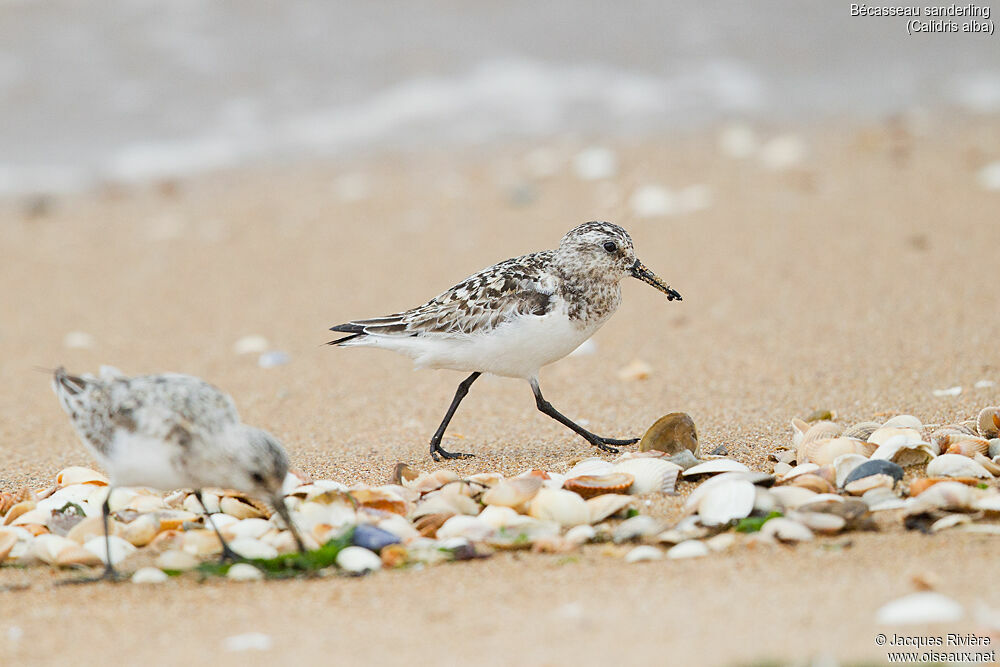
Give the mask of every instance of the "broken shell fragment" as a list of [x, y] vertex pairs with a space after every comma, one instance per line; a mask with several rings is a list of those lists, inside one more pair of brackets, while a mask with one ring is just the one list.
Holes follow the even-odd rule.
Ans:
[[937, 455], [936, 448], [929, 443], [910, 439], [905, 435], [896, 435], [886, 439], [871, 455], [872, 460], [885, 460], [894, 462], [901, 466], [919, 465], [931, 460]]
[[640, 440], [638, 450], [642, 452], [656, 450], [672, 455], [686, 450], [691, 452], [695, 457], [699, 456], [700, 449], [694, 422], [688, 414], [680, 412], [674, 412], [666, 415], [657, 420], [645, 433]]
[[566, 480], [563, 486], [564, 489], [575, 492], [586, 499], [605, 494], [625, 494], [635, 481], [635, 476], [621, 471], [604, 475], [585, 475]]
[[976, 496], [975, 489], [958, 482], [949, 481], [937, 483], [924, 491], [918, 496], [910, 499], [906, 502], [906, 515], [912, 515], [919, 514], [935, 510], [965, 511], [971, 508]]
[[837, 490], [828, 480], [816, 474], [809, 473], [796, 476], [788, 483], [791, 485], [806, 488], [817, 493], [832, 493]]
[[226, 496], [221, 498], [219, 504], [221, 512], [225, 513], [240, 519], [268, 517], [270, 515], [260, 507], [259, 503], [251, 502], [249, 498], [242, 496]]
[[842, 487], [846, 481], [847, 477], [859, 466], [870, 459], [858, 454], [846, 454], [838, 457], [834, 462], [836, 486]]
[[965, 456], [954, 454], [944, 454], [929, 462], [926, 471], [929, 476], [992, 478], [992, 474], [979, 463]]
[[793, 430], [793, 443], [798, 449], [806, 443], [818, 440], [829, 439], [838, 437], [843, 432], [843, 427], [831, 421], [821, 421], [811, 424], [800, 419], [793, 419], [791, 423]]
[[863, 496], [869, 491], [879, 488], [883, 488], [891, 490], [897, 481], [889, 474], [878, 473], [865, 476], [846, 483], [844, 489], [847, 493], [857, 496]]

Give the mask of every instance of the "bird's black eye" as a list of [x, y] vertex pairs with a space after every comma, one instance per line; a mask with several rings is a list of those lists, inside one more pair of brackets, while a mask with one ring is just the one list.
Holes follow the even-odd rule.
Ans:
[[619, 249], [616, 243], [609, 241], [603, 244], [603, 248], [609, 253], [614, 253]]
[[256, 484], [261, 484], [265, 481], [264, 477], [260, 472], [254, 472], [250, 474], [252, 479]]

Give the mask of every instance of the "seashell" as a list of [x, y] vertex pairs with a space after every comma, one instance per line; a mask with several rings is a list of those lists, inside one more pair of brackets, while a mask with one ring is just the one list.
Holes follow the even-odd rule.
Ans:
[[662, 459], [652, 458], [636, 458], [623, 461], [614, 466], [613, 471], [617, 473], [626, 473], [634, 477], [634, 482], [627, 488], [627, 494], [638, 495], [654, 492], [667, 493], [673, 493], [680, 467]]
[[983, 466], [987, 471], [994, 475], [1000, 475], [1000, 465], [980, 453], [975, 453], [972, 458], [976, 462]]
[[946, 454], [956, 454], [974, 458], [976, 454], [985, 455], [989, 449], [989, 442], [984, 438], [974, 436], [956, 435], [948, 435], [941, 439], [941, 445]]
[[669, 462], [679, 466], [683, 471], [702, 462], [689, 450], [684, 450], [667, 458]]
[[770, 493], [775, 497], [785, 510], [790, 510], [795, 509], [802, 505], [816, 500], [819, 495], [812, 491], [801, 487], [787, 486], [781, 486], [770, 489]]
[[620, 543], [652, 536], [661, 531], [662, 527], [659, 521], [647, 515], [637, 515], [622, 522], [613, 530], [612, 537], [615, 543]]
[[704, 542], [697, 540], [687, 540], [677, 544], [667, 551], [667, 558], [672, 559], [682, 559], [700, 557], [705, 556], [709, 554], [709, 548]]
[[918, 465], [926, 463], [936, 456], [935, 448], [929, 443], [912, 440], [908, 440], [906, 436], [897, 435], [889, 438], [871, 454], [871, 459], [892, 461], [901, 466]]
[[681, 412], [674, 412], [666, 415], [657, 420], [644, 434], [640, 440], [638, 448], [640, 452], [655, 450], [672, 455], [686, 450], [691, 452], [695, 457], [699, 456], [700, 450], [694, 422], [690, 416]]
[[593, 540], [596, 536], [596, 531], [591, 525], [578, 525], [568, 530], [564, 537], [573, 544], [583, 544]]
[[[100, 515], [87, 518], [73, 526], [65, 536], [81, 546], [90, 539], [96, 537], [104, 537], [103, 519]], [[121, 524], [117, 521], [109, 520], [109, 533], [114, 535], [120, 534], [120, 528]]]
[[894, 427], [914, 429], [918, 431], [923, 428], [922, 422], [917, 418], [915, 416], [903, 414], [892, 417], [883, 424], [884, 427]]
[[392, 491], [380, 488], [365, 488], [349, 491], [348, 494], [359, 506], [406, 516], [409, 509], [405, 500]]
[[134, 546], [138, 547], [147, 546], [160, 530], [160, 520], [155, 514], [146, 514], [125, 525], [120, 535], [127, 541]]
[[1000, 493], [993, 492], [984, 494], [978, 497], [972, 502], [972, 508], [976, 510], [995, 513], [1000, 511]]
[[865, 457], [858, 454], [846, 454], [838, 457], [834, 463], [836, 486], [842, 487], [850, 473], [856, 468], [869, 460]]
[[906, 507], [906, 503], [900, 498], [890, 489], [883, 486], [875, 486], [865, 491], [861, 497], [862, 500], [872, 512], [898, 509]]
[[785, 509], [780, 503], [776, 497], [771, 493], [769, 489], [759, 487], [755, 487], [755, 498], [753, 511], [764, 516], [773, 512], [780, 512]]
[[478, 473], [468, 477], [467, 482], [474, 483], [489, 488], [504, 480], [503, 474], [495, 473]]
[[712, 475], [720, 473], [739, 471], [749, 471], [749, 468], [743, 464], [734, 460], [726, 458], [721, 458], [710, 460], [687, 469], [683, 473], [684, 478], [693, 478], [697, 476], [707, 474]]
[[713, 552], [722, 552], [727, 550], [735, 544], [736, 538], [734, 534], [730, 532], [721, 533], [705, 540], [705, 545]]
[[802, 474], [793, 478], [790, 485], [809, 489], [817, 493], [832, 493], [836, 491], [834, 485], [824, 478], [815, 474]]
[[624, 559], [625, 563], [633, 563], [647, 561], [661, 560], [663, 557], [663, 552], [655, 546], [647, 545], [642, 545], [634, 548], [627, 553]]
[[929, 476], [990, 478], [994, 476], [979, 463], [967, 457], [954, 454], [942, 454], [929, 463], [926, 471]]
[[240, 519], [268, 517], [271, 515], [262, 504], [251, 499], [247, 496], [239, 494], [225, 496], [221, 498], [219, 503], [220, 511]]
[[625, 509], [634, 505], [634, 501], [631, 497], [615, 494], [604, 494], [586, 500], [589, 514], [589, 523], [593, 524], [601, 521], [620, 512]]
[[207, 529], [189, 530], [183, 533], [183, 550], [188, 553], [197, 556], [203, 556], [216, 554], [222, 552], [222, 545], [214, 531]]
[[892, 439], [901, 437], [907, 442], [923, 442], [922, 436], [919, 430], [912, 428], [888, 426], [884, 426], [870, 435], [867, 442], [878, 445], [882, 445]]
[[697, 516], [691, 516], [683, 519], [674, 527], [657, 535], [655, 538], [658, 542], [677, 544], [687, 540], [696, 540], [706, 537], [711, 531], [699, 523]]
[[529, 514], [534, 517], [542, 520], [553, 521], [564, 527], [569, 527], [590, 522], [590, 510], [586, 502], [577, 494], [570, 491], [558, 489], [540, 489], [531, 502]]
[[202, 497], [204, 505], [200, 502], [194, 494], [190, 494], [185, 497], [181, 507], [186, 511], [197, 515], [203, 513], [214, 514], [222, 512], [220, 504], [221, 499], [218, 495], [208, 492], [203, 492]]
[[35, 508], [21, 514], [11, 522], [11, 525], [18, 526], [33, 524], [45, 525], [46, 521], [50, 518], [50, 511], [44, 510], [39, 508]]
[[250, 538], [238, 538], [229, 542], [229, 547], [240, 556], [247, 559], [269, 559], [278, 557], [278, 552], [276, 548], [259, 540]]
[[933, 592], [917, 592], [902, 597], [885, 604], [876, 611], [876, 622], [885, 625], [926, 625], [936, 623], [956, 623], [964, 617], [964, 610], [959, 603], [939, 593]]
[[839, 437], [843, 431], [843, 427], [831, 421], [819, 421], [811, 425], [809, 425], [801, 420], [793, 420], [793, 428], [796, 432], [793, 436], [793, 441], [797, 449], [810, 442]]
[[949, 436], [974, 436], [978, 435], [974, 431], [963, 424], [951, 424], [942, 426], [933, 431], [929, 439], [931, 443], [937, 446], [937, 453], [944, 451], [948, 445]]
[[130, 509], [142, 513], [152, 512], [167, 509], [166, 505], [160, 496], [146, 493], [137, 493], [129, 502], [124, 509]]
[[788, 514], [788, 518], [800, 523], [816, 533], [828, 534], [836, 534], [843, 530], [847, 524], [846, 519], [836, 514], [824, 512], [816, 512], [794, 511]]
[[403, 462], [398, 462], [395, 466], [389, 481], [393, 484], [403, 485], [407, 482], [414, 482], [423, 473]]
[[263, 572], [256, 567], [248, 563], [236, 563], [231, 566], [227, 572], [226, 577], [231, 580], [244, 582], [249, 581], [258, 581], [264, 578]]
[[[274, 529], [274, 525], [270, 521], [259, 518], [254, 518], [241, 520], [237, 520], [229, 515], [220, 514], [212, 517], [214, 525], [223, 533], [225, 538], [230, 540], [242, 538], [259, 539]], [[232, 519], [228, 523], [226, 519]]]
[[512, 508], [498, 505], [492, 505], [484, 508], [482, 512], [478, 515], [479, 519], [491, 525], [494, 529], [498, 530], [507, 526], [512, 526], [524, 521], [533, 521], [535, 520], [521, 515]]
[[49, 534], [39, 536], [33, 539], [30, 544], [30, 554], [34, 557], [48, 564], [55, 565], [61, 552], [72, 547], [81, 548], [76, 543], [64, 537]]
[[876, 445], [850, 438], [838, 437], [839, 438], [815, 440], [804, 444], [799, 451], [798, 463], [812, 462], [821, 465], [831, 464], [840, 456], [846, 454], [857, 454], [868, 457], [877, 449]]
[[60, 471], [56, 477], [56, 484], [62, 487], [78, 484], [91, 484], [101, 486], [107, 486], [109, 482], [107, 477], [96, 471], [91, 469], [79, 466], [71, 466]]
[[776, 517], [765, 522], [761, 528], [760, 535], [766, 539], [776, 539], [782, 542], [798, 542], [811, 541], [814, 537], [812, 531], [803, 524], [788, 518], [780, 517]]
[[988, 456], [995, 461], [1000, 455], [1000, 438], [993, 438], [989, 440], [989, 447]]
[[697, 507], [698, 515], [702, 524], [708, 526], [726, 525], [731, 521], [748, 517], [753, 510], [756, 494], [754, 485], [744, 480], [732, 479], [713, 486], [699, 501]]
[[901, 466], [893, 462], [881, 459], [871, 459], [854, 468], [852, 472], [845, 478], [845, 485], [862, 479], [870, 476], [881, 475], [887, 475], [892, 481], [888, 488], [894, 487], [894, 483], [902, 480], [904, 472]]
[[379, 556], [368, 550], [357, 546], [350, 546], [341, 550], [336, 557], [336, 563], [340, 568], [349, 573], [359, 575], [378, 570], [382, 568], [382, 562]]
[[531, 501], [543, 486], [543, 479], [535, 476], [523, 476], [500, 481], [486, 491], [481, 498], [481, 502], [486, 505], [492, 505], [512, 508], [516, 509], [521, 508]]
[[814, 463], [803, 463], [796, 466], [778, 478], [778, 483], [784, 483], [789, 481], [795, 477], [804, 474], [813, 473], [820, 469], [820, 466]]
[[908, 493], [911, 498], [919, 495], [934, 485], [943, 482], [959, 482], [971, 486], [975, 486], [981, 483], [979, 479], [971, 477], [966, 478], [958, 477], [954, 478], [948, 477], [935, 477], [933, 478], [920, 478], [912, 480], [909, 487]]
[[564, 483], [563, 488], [576, 493], [586, 499], [605, 494], [624, 494], [634, 483], [635, 477], [628, 473], [616, 472], [604, 475], [586, 475], [573, 478], [568, 480]]
[[425, 473], [420, 475], [415, 479], [407, 481], [405, 479], [401, 481], [402, 486], [412, 489], [422, 494], [428, 493], [438, 489], [447, 484], [460, 480], [459, 474], [449, 469], [441, 469], [430, 473]]
[[0, 517], [3, 517], [12, 506], [17, 502], [13, 494], [8, 492], [0, 492]]
[[591, 475], [602, 475], [610, 473], [614, 471], [614, 465], [606, 460], [595, 457], [591, 457], [578, 462], [568, 471], [565, 476], [567, 480], [578, 476]]
[[168, 550], [160, 554], [155, 561], [157, 567], [164, 570], [177, 571], [184, 571], [194, 569], [199, 565], [200, 561], [193, 555], [184, 551], [176, 550]]
[[34, 500], [23, 500], [10, 507], [4, 517], [3, 525], [12, 525], [14, 521], [24, 514], [36, 508], [37, 504]]
[[929, 532], [933, 534], [943, 531], [961, 524], [972, 523], [972, 517], [965, 514], [949, 514], [935, 521], [929, 528]]
[[[110, 556], [111, 565], [116, 565], [136, 551], [136, 547], [120, 537], [112, 535], [108, 538], [107, 543], [104, 537], [98, 537], [92, 538], [83, 544], [83, 548], [97, 556], [103, 563], [107, 564]], [[109, 544], [110, 548], [110, 555], [107, 548]]]
[[380, 554], [383, 567], [391, 569], [404, 566], [409, 561], [409, 554], [407, 549], [401, 544], [395, 544], [384, 548]]
[[19, 535], [13, 530], [0, 530], [0, 563], [2, 563], [11, 553], [19, 540]]
[[429, 514], [456, 514], [477, 515], [480, 510], [479, 503], [465, 495], [444, 493], [439, 490], [427, 494], [412, 512], [411, 517], [416, 518]]
[[980, 411], [976, 421], [977, 431], [980, 436], [987, 439], [991, 439], [1000, 437], [1000, 407], [988, 407]]
[[635, 359], [627, 365], [621, 368], [618, 372], [618, 378], [623, 381], [629, 381], [646, 380], [652, 372], [652, 367], [647, 363], [639, 359]]
[[183, 528], [184, 524], [198, 522], [201, 516], [181, 510], [164, 510], [156, 513], [160, 523], [160, 530], [174, 530]]
[[732, 472], [722, 473], [708, 479], [699, 485], [690, 493], [685, 501], [684, 507], [685, 513], [695, 513], [700, 502], [714, 487], [735, 480], [747, 481], [753, 484], [752, 480], [746, 477], [753, 474], [739, 471]]
[[168, 575], [160, 569], [153, 567], [142, 567], [135, 572], [131, 578], [131, 582], [137, 584], [154, 584], [163, 583], [168, 580]]
[[840, 436], [847, 438], [852, 438], [867, 441], [871, 434], [883, 426], [875, 421], [865, 421], [846, 428]]
[[427, 514], [422, 516], [415, 522], [414, 526], [423, 537], [428, 537], [432, 538], [436, 536], [437, 531], [448, 519], [456, 515], [453, 513], [436, 513], [434, 514]]
[[[779, 462], [774, 464], [772, 472], [778, 479], [785, 477], [790, 471], [794, 470], [793, 466], [787, 463]], [[816, 465], [814, 464], [806, 464], [809, 465]]]
[[889, 474], [877, 473], [862, 477], [846, 483], [844, 489], [847, 493], [857, 496], [861, 496], [874, 489], [883, 488], [891, 490], [897, 481]]
[[936, 510], [942, 510], [963, 511], [971, 508], [976, 496], [975, 490], [968, 486], [955, 481], [947, 481], [938, 483], [923, 491], [919, 496], [909, 499], [906, 503], [906, 515], [913, 515], [920, 514]]

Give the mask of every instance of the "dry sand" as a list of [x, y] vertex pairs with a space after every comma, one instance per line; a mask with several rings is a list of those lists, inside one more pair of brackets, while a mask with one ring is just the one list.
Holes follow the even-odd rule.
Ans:
[[[1000, 402], [997, 195], [976, 183], [977, 169], [1000, 156], [1000, 120], [933, 117], [922, 134], [882, 124], [800, 128], [810, 150], [801, 167], [779, 171], [719, 155], [712, 135], [676, 137], [618, 146], [621, 173], [609, 182], [581, 183], [567, 166], [545, 179], [524, 177], [524, 147], [243, 171], [153, 187], [117, 188], [32, 205], [16, 200], [0, 207], [0, 294], [0, 488], [43, 485], [64, 465], [91, 464], [36, 366], [92, 370], [106, 362], [131, 373], [175, 371], [199, 375], [232, 393], [246, 421], [269, 429], [284, 441], [296, 465], [313, 474], [348, 482], [383, 482], [399, 459], [432, 469], [426, 444], [462, 376], [449, 372], [411, 372], [407, 359], [379, 351], [323, 347], [330, 324], [414, 306], [490, 262], [553, 245], [573, 225], [593, 218], [616, 220], [632, 232], [639, 257], [685, 296], [678, 304], [636, 281], [625, 282], [622, 309], [595, 337], [597, 354], [566, 359], [542, 372], [542, 387], [553, 404], [604, 435], [637, 435], [666, 411], [690, 412], [708, 451], [719, 445], [755, 468], [769, 470], [768, 454], [789, 440], [788, 419], [827, 407], [846, 422], [896, 412], [914, 413], [926, 423], [968, 418], [983, 406]], [[852, 534], [793, 548], [742, 550], [692, 561], [625, 565], [618, 549], [590, 546], [577, 558], [510, 553], [482, 561], [352, 579], [247, 584], [176, 581], [158, 586], [52, 587], [64, 574], [41, 569], [0, 569], [0, 585], [30, 588], [0, 593], [0, 664], [185, 664], [366, 663], [599, 664], [723, 664], [830, 654], [847, 659], [886, 659], [873, 640], [877, 607], [912, 590], [911, 575], [934, 571], [941, 591], [967, 605], [967, 621], [937, 631], [986, 630], [972, 613], [978, 604], [1000, 609], [1000, 593], [986, 583], [996, 564], [996, 538], [953, 533], [931, 537], [903, 532], [896, 517], [878, 534]], [[456, 417], [445, 447], [473, 452], [476, 459], [447, 464], [462, 472], [556, 468], [592, 453], [585, 442], [538, 412], [524, 382], [488, 379], [476, 384]], [[634, 187], [647, 183], [709, 185], [713, 201], [707, 210], [667, 218], [635, 218], [626, 202]], [[266, 369], [231, 348], [245, 334], [262, 334], [292, 358], [287, 365]], [[275, 646], [266, 652], [225, 653], [223, 638], [247, 632], [271, 634]], [[646, 381], [619, 381], [617, 371], [636, 357], [654, 368]], [[70, 331], [87, 331], [96, 341], [91, 349], [66, 349], [62, 339]], [[667, 498], [648, 507], [656, 515], [675, 520], [682, 498]], [[582, 143], [566, 141], [550, 146], [564, 163]], [[931, 390], [962, 385], [958, 398], [935, 397]], [[972, 389], [983, 378], [999, 384]]]

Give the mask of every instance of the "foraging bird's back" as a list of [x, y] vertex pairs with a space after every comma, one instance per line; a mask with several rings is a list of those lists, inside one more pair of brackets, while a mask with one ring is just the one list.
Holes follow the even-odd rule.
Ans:
[[681, 300], [681, 295], [663, 282], [635, 257], [631, 236], [617, 224], [593, 221], [578, 226], [564, 235], [557, 249], [531, 253], [495, 264], [469, 277], [421, 306], [383, 317], [355, 320], [331, 327], [332, 331], [349, 334], [328, 344], [342, 346], [371, 346], [397, 351], [413, 358], [417, 366], [457, 370], [473, 373], [460, 387], [442, 424], [431, 440], [431, 453], [434, 458], [458, 456], [440, 449], [440, 440], [457, 406], [473, 383], [483, 372], [530, 381], [539, 409], [573, 429], [601, 449], [615, 451], [609, 444], [627, 444], [633, 441], [601, 438], [568, 420], [543, 399], [536, 379], [540, 368], [566, 356], [596, 332], [618, 308], [621, 298], [620, 280], [629, 275], [666, 293], [668, 300]]
[[61, 404], [81, 438], [107, 471], [115, 485], [146, 486], [163, 489], [212, 486], [238, 489], [270, 498], [281, 486], [288, 469], [287, 457], [280, 445], [266, 433], [241, 423], [232, 399], [217, 388], [193, 376], [174, 374], [127, 377], [113, 369], [103, 367], [99, 376], [70, 374], [61, 368], [54, 372], [53, 386]]

